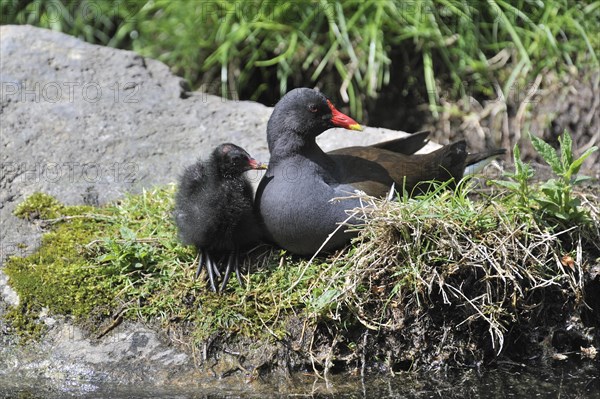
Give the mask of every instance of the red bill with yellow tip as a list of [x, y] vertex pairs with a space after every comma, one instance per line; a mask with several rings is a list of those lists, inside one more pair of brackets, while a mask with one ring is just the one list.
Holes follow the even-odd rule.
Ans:
[[354, 120], [341, 112], [334, 107], [330, 100], [327, 100], [327, 104], [331, 110], [332, 114], [331, 122], [336, 126], [351, 130], [356, 130], [361, 131], [362, 127]]

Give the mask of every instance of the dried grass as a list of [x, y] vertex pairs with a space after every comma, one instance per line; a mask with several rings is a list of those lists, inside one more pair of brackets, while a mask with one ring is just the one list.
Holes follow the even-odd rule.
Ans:
[[[481, 349], [482, 336], [467, 333], [466, 342], [442, 342], [452, 333], [466, 328], [470, 332], [484, 332], [492, 351], [497, 355], [503, 351], [507, 334], [513, 325], [527, 322], [537, 314], [544, 314], [543, 307], [557, 305], [543, 302], [549, 291], [563, 296], [564, 301], [584, 306], [584, 270], [587, 266], [582, 247], [593, 236], [599, 239], [598, 204], [588, 198], [583, 204], [591, 212], [594, 222], [587, 230], [577, 225], [557, 232], [539, 224], [528, 215], [512, 211], [505, 199], [486, 196], [475, 202], [466, 197], [470, 190], [463, 187], [454, 192], [447, 191], [415, 199], [405, 198], [399, 201], [381, 200], [359, 195], [365, 206], [352, 211], [365, 221], [351, 251], [341, 256], [324, 269], [316, 281], [329, 281], [326, 286], [316, 284], [308, 288], [306, 298], [325, 298], [333, 304], [329, 316], [334, 320], [341, 320], [348, 311], [366, 328], [379, 336], [402, 335], [404, 340], [410, 339], [408, 330], [432, 333], [430, 345], [441, 347], [451, 345], [466, 347], [473, 340], [477, 351]], [[564, 264], [563, 257], [572, 253], [573, 263]], [[411, 338], [423, 342], [426, 337]]]

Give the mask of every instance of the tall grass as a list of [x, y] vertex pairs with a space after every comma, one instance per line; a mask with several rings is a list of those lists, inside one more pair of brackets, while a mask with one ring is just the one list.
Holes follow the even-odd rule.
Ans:
[[120, 48], [130, 48], [133, 37], [132, 33], [141, 14], [139, 13], [146, 0], [121, 1], [97, 0], [70, 1], [66, 0], [3, 0], [0, 4], [0, 24], [27, 24], [46, 28], [71, 34], [91, 43]]
[[[102, 0], [73, 3], [62, 0], [37, 0], [28, 2], [10, 1], [2, 3], [2, 23], [30, 23], [65, 31], [102, 44], [130, 47], [147, 56], [161, 59], [196, 87], [231, 98], [277, 98], [295, 85], [315, 85], [338, 91], [339, 97], [349, 103], [353, 115], [362, 120], [365, 100], [375, 98], [382, 89], [391, 83], [401, 87], [424, 84], [431, 111], [436, 115], [440, 89], [454, 97], [465, 95], [497, 96], [496, 84], [506, 94], [516, 85], [525, 85], [531, 77], [543, 71], [567, 69], [571, 66], [597, 66], [600, 43], [596, 29], [600, 21], [600, 1], [580, 2], [572, 0], [515, 0], [441, 0], [403, 1], [382, 0], [294, 1], [272, 0], [238, 1], [221, 0], [174, 2], [167, 0], [112, 1]], [[391, 82], [393, 60], [399, 53], [417, 61], [418, 69], [407, 68], [399, 74], [396, 82]], [[61, 9], [54, 22], [47, 21], [52, 9]]]

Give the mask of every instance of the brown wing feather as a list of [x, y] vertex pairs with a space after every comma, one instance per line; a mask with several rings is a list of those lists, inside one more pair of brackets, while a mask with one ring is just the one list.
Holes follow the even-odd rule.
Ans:
[[351, 172], [340, 176], [341, 183], [349, 184], [373, 196], [384, 196], [389, 192], [391, 185], [395, 182], [397, 190], [403, 187], [410, 193], [420, 182], [432, 180], [447, 180], [453, 177], [457, 180], [461, 178], [464, 170], [467, 154], [465, 141], [459, 141], [427, 154], [411, 155], [405, 155], [372, 146], [366, 147], [349, 147], [336, 150], [328, 153], [336, 163], [338, 170]]

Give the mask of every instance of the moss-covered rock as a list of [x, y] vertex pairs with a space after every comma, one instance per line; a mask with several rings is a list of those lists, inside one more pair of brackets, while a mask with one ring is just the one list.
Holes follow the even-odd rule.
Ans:
[[25, 220], [44, 219], [54, 219], [61, 215], [65, 208], [57, 199], [45, 193], [37, 192], [30, 196], [24, 201], [17, 205], [14, 211], [14, 215]]

